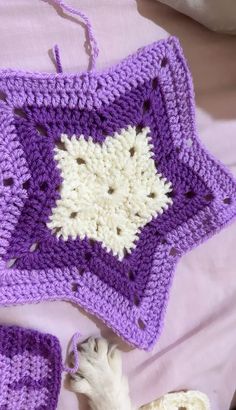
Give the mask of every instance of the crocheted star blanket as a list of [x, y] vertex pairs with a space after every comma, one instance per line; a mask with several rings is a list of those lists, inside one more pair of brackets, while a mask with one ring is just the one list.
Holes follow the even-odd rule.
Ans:
[[172, 37], [143, 48], [114, 67], [101, 72], [93, 71], [77, 74], [54, 74], [32, 73], [4, 70], [0, 71], [0, 257], [0, 304], [5, 305], [61, 299], [76, 303], [101, 318], [126, 341], [140, 348], [150, 349], [160, 333], [175, 266], [180, 256], [217, 232], [236, 215], [236, 183], [228, 171], [206, 151], [199, 140], [195, 128], [194, 101], [191, 77], [178, 41]]
[[62, 366], [61, 359], [61, 350], [59, 342], [57, 338], [48, 334], [43, 334], [33, 330], [25, 329], [15, 326], [0, 326], [0, 410], [56, 410], [60, 387]]

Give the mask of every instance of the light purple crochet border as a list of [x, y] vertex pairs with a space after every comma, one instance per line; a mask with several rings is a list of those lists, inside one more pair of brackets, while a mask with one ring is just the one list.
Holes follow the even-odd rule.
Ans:
[[[78, 280], [76, 293], [72, 288], [78, 275], [76, 267], [45, 271], [21, 271], [5, 269], [5, 263], [0, 263], [0, 304], [6, 306], [29, 302], [62, 299], [77, 303], [89, 312], [95, 314], [130, 344], [147, 350], [151, 348], [159, 336], [163, 325], [163, 320], [175, 266], [181, 256], [220, 230], [236, 215], [236, 183], [228, 170], [207, 152], [198, 138], [195, 127], [195, 103], [191, 77], [177, 39], [172, 37], [143, 48], [114, 67], [101, 72], [87, 72], [80, 74], [56, 74], [28, 73], [11, 70], [0, 70], [0, 89], [7, 94], [6, 103], [1, 103], [2, 115], [6, 125], [6, 138], [14, 137], [15, 130], [12, 124], [13, 115], [12, 110], [15, 106], [23, 108], [24, 104], [42, 106], [52, 105], [54, 106], [86, 108], [90, 110], [111, 102], [134, 87], [158, 76], [169, 119], [169, 124], [174, 144], [179, 153], [179, 159], [200, 174], [207, 186], [217, 194], [213, 201], [195, 216], [174, 230], [166, 237], [167, 243], [156, 249], [153, 267], [140, 306], [131, 305], [127, 299], [101, 281], [98, 277], [87, 271]], [[1, 222], [0, 233], [0, 247], [5, 248], [9, 238], [5, 238], [2, 229], [5, 222]], [[161, 62], [167, 56], [172, 73], [165, 73], [165, 68], [161, 66]], [[145, 329], [139, 328], [138, 323], [140, 316], [145, 323]], [[21, 161], [23, 175], [28, 173], [26, 165]], [[188, 103], [180, 97], [187, 94], [189, 99]], [[172, 248], [178, 252], [174, 255], [169, 255]], [[178, 113], [181, 122], [176, 122], [176, 112]], [[230, 203], [224, 203], [224, 198], [230, 198]], [[185, 78], [180, 77], [184, 66]], [[24, 157], [19, 146], [19, 157]], [[211, 224], [203, 224], [206, 219], [210, 220]], [[175, 100], [169, 98], [174, 92]], [[160, 286], [164, 292], [159, 294]], [[7, 209], [2, 217], [6, 217]], [[204, 166], [204, 173], [200, 171]], [[192, 145], [188, 146], [189, 139]]]

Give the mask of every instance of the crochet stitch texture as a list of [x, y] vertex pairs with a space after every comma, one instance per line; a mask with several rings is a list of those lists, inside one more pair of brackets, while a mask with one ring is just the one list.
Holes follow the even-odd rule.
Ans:
[[57, 405], [58, 397], [61, 381], [61, 351], [59, 343], [56, 337], [48, 334], [43, 334], [33, 330], [20, 328], [15, 326], [0, 326], [0, 409], [3, 410], [55, 410]]
[[[150, 349], [160, 333], [175, 266], [180, 256], [217, 232], [236, 215], [236, 183], [228, 171], [205, 150], [198, 138], [195, 127], [194, 102], [191, 77], [178, 41], [172, 37], [143, 48], [114, 67], [101, 72], [92, 71], [79, 74], [56, 74], [30, 73], [7, 70], [0, 71], [0, 87], [2, 99], [0, 105], [0, 304], [5, 305], [61, 299], [77, 303], [103, 320], [129, 343], [144, 349]], [[107, 141], [127, 134], [127, 144], [120, 144], [122, 167], [116, 167], [117, 176], [106, 168], [111, 163], [109, 153], [103, 150]], [[139, 156], [138, 145], [130, 145], [131, 139], [145, 134], [147, 138]], [[63, 167], [60, 158], [68, 158], [69, 153], [73, 157], [74, 177], [70, 179], [71, 165]], [[149, 172], [155, 164], [155, 172], [142, 184], [143, 172]], [[98, 162], [102, 155], [106, 155], [103, 163]], [[137, 208], [133, 213], [134, 203]]]
[[167, 209], [172, 200], [167, 196], [171, 191], [171, 185], [162, 176], [157, 174], [154, 160], [151, 158], [152, 154], [151, 147], [147, 135], [149, 128], [143, 129], [138, 134], [135, 127], [129, 127], [127, 131], [122, 131], [121, 135], [117, 134], [111, 137], [107, 137], [103, 144], [94, 144], [91, 140], [87, 141], [81, 135], [79, 139], [75, 136], [70, 139], [66, 136], [61, 137], [64, 149], [56, 149], [55, 159], [61, 172], [62, 180], [62, 185], [60, 189], [60, 198], [56, 203], [56, 207], [52, 210], [51, 221], [46, 225], [52, 228], [58, 237], [62, 236], [65, 241], [70, 235], [74, 240], [78, 236], [82, 239], [86, 236], [91, 239], [99, 240], [106, 249], [110, 250], [122, 260], [126, 251], [130, 253], [138, 238], [140, 227], [144, 226], [155, 216]]

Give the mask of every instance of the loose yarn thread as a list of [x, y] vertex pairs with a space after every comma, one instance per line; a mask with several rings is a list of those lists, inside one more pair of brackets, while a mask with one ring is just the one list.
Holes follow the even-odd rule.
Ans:
[[53, 49], [55, 59], [57, 70], [58, 73], [62, 73], [63, 71], [61, 62], [60, 53], [58, 45], [55, 45]]
[[[88, 35], [89, 42], [91, 47], [91, 70], [95, 70], [96, 66], [96, 61], [99, 54], [99, 49], [95, 35], [90, 21], [86, 14], [81, 11], [74, 8], [68, 5], [62, 1], [60, 0], [53, 0], [54, 3], [61, 7], [62, 10], [72, 14], [75, 15], [79, 16], [84, 22], [85, 23]], [[57, 45], [54, 48], [54, 52], [56, 60], [57, 68], [58, 73], [62, 73], [62, 68], [59, 49]]]
[[76, 332], [73, 336], [71, 341], [73, 354], [74, 354], [74, 367], [71, 368], [71, 367], [64, 365], [63, 366], [63, 370], [68, 373], [70, 374], [74, 374], [78, 371], [79, 367], [79, 355], [78, 351], [77, 346], [78, 341], [81, 336], [82, 335], [78, 332]]

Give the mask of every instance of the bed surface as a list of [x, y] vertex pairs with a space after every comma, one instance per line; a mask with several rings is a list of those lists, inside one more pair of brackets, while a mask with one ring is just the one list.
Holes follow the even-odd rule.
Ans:
[[[172, 288], [163, 332], [153, 351], [148, 353], [132, 349], [120, 340], [102, 323], [71, 304], [64, 302], [47, 302], [36, 305], [27, 305], [9, 308], [0, 308], [0, 322], [30, 327], [57, 335], [61, 343], [65, 357], [68, 342], [73, 333], [79, 330], [84, 337], [101, 334], [111, 341], [115, 341], [123, 351], [124, 369], [129, 379], [132, 399], [136, 406], [152, 400], [169, 391], [184, 389], [197, 389], [209, 394], [213, 410], [228, 410], [235, 387], [236, 361], [235, 353], [236, 337], [236, 255], [235, 250], [236, 224], [232, 224], [216, 236], [184, 257], [178, 266]], [[98, 68], [108, 67], [143, 46], [171, 34], [179, 37], [192, 73], [195, 87], [197, 110], [197, 125], [201, 139], [210, 151], [236, 174], [236, 38], [211, 32], [184, 16], [153, 0], [68, 0], [68, 3], [85, 11], [92, 20], [100, 48]], [[0, 66], [29, 70], [55, 72], [50, 49], [56, 43], [60, 46], [63, 68], [67, 73], [87, 69], [88, 58], [83, 48], [84, 40], [83, 27], [72, 17], [60, 17], [58, 13], [47, 1], [35, 0], [9, 0], [0, 4]], [[78, 410], [78, 399], [75, 395], [67, 390], [63, 379], [58, 410]], [[86, 410], [82, 398], [79, 402], [79, 410]]]

